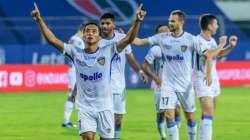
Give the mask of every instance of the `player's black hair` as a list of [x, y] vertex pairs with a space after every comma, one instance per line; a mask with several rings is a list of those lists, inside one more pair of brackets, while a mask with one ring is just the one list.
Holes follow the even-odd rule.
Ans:
[[208, 25], [210, 24], [215, 20], [217, 20], [216, 16], [209, 14], [204, 14], [200, 16], [200, 18], [199, 22], [201, 30], [203, 30], [203, 31], [208, 29]]
[[160, 28], [163, 26], [165, 26], [170, 27], [166, 24], [159, 24], [161, 25], [157, 25], [155, 29], [155, 32], [158, 33]]
[[94, 22], [89, 22], [85, 24], [83, 29], [83, 33], [84, 32], [87, 26], [91, 25], [95, 25], [98, 29], [99, 35], [101, 34], [101, 30], [98, 24]]
[[185, 21], [186, 15], [184, 11], [179, 10], [175, 10], [171, 12], [171, 15], [176, 15], [180, 18], [178, 19], [183, 21], [184, 23]]
[[110, 13], [104, 13], [100, 18], [100, 20], [105, 19], [112, 19], [110, 20], [115, 21], [115, 17], [114, 14]]

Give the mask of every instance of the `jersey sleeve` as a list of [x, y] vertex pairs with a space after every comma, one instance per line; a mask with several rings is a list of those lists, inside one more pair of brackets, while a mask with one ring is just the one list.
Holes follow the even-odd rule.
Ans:
[[68, 44], [72, 44], [70, 45], [77, 47], [81, 49], [84, 49], [85, 45], [84, 47], [84, 43], [82, 39], [78, 37], [73, 37], [75, 36], [71, 37], [69, 41], [68, 40]]
[[165, 33], [160, 33], [153, 36], [149, 37], [148, 38], [149, 43], [151, 46], [156, 45], [160, 45], [161, 39], [162, 41], [162, 35]]
[[149, 64], [153, 64], [154, 60], [158, 58], [161, 58], [162, 56], [162, 54], [160, 46], [154, 46], [151, 48], [150, 49], [146, 56], [145, 55], [145, 59]]
[[74, 52], [74, 46], [70, 44], [64, 43], [64, 49], [63, 54], [71, 60], [73, 60], [74, 56], [75, 52], [74, 54], [75, 50]]
[[125, 49], [125, 54], [129, 54], [133, 52], [132, 51], [131, 45], [127, 45]]
[[201, 39], [200, 41], [198, 37], [194, 37], [192, 38], [193, 40], [193, 47], [196, 52], [200, 55], [202, 55], [207, 51], [206, 47], [203, 47], [202, 44]]

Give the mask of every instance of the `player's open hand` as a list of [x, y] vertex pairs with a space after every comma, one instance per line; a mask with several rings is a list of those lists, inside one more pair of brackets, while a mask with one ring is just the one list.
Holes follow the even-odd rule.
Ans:
[[39, 10], [35, 2], [34, 4], [34, 10], [32, 10], [31, 15], [35, 21], [39, 21], [41, 18]]
[[227, 38], [229, 37], [225, 36], [221, 36], [219, 39], [219, 45], [222, 47], [224, 47], [227, 41]]
[[234, 35], [232, 36], [230, 36], [229, 41], [230, 47], [234, 47], [233, 48], [237, 45], [238, 37]]
[[137, 9], [136, 16], [136, 20], [141, 21], [143, 20], [146, 14], [146, 12], [143, 8], [143, 4], [140, 4], [139, 8]]

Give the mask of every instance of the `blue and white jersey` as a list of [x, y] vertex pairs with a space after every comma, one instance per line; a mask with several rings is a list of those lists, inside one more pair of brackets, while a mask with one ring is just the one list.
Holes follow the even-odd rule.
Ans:
[[96, 111], [113, 110], [113, 102], [110, 85], [110, 78], [111, 60], [115, 53], [117, 52], [115, 43], [106, 46], [101, 48], [99, 47], [96, 52], [91, 54], [87, 53], [83, 50], [77, 47], [75, 47], [69, 44], [64, 44], [64, 54], [68, 54], [73, 60], [75, 65], [76, 70], [77, 86], [77, 91], [76, 104], [79, 110], [89, 110]]
[[[125, 79], [125, 74], [126, 58], [126, 54], [128, 54], [132, 53], [132, 50], [130, 45], [128, 45], [123, 51], [118, 54], [118, 53], [115, 54], [112, 59], [111, 76], [111, 89], [112, 93], [118, 94], [122, 94], [124, 91], [126, 86]], [[110, 44], [112, 44], [119, 41], [125, 37], [126, 35], [121, 33], [115, 32], [113, 38], [108, 40], [109, 39], [101, 39], [99, 42], [99, 46], [106, 46]]]
[[171, 33], [161, 33], [148, 38], [149, 41], [151, 45], [159, 45], [161, 49], [157, 49], [155, 53], [153, 53], [157, 55], [155, 57], [163, 58], [164, 64], [162, 76], [162, 86], [165, 86], [172, 90], [176, 91], [177, 92], [187, 92], [191, 90], [192, 90], [192, 82], [191, 80], [193, 68], [193, 57], [195, 52], [196, 52], [201, 55], [206, 51], [202, 49], [204, 48], [199, 47], [198, 43], [194, 36], [190, 33], [184, 32], [181, 36], [177, 37], [173, 37]]
[[[206, 66], [205, 57], [196, 53], [195, 60], [195, 74], [196, 78], [203, 80], [206, 75]], [[211, 40], [206, 40], [205, 38], [200, 35], [196, 35], [198, 36], [196, 37], [198, 41], [200, 47], [201, 46], [203, 49], [208, 50], [215, 50], [218, 46], [214, 38], [209, 39]], [[212, 70], [211, 72], [213, 81], [211, 82], [217, 82], [219, 80], [218, 75], [216, 69], [217, 58], [215, 57], [213, 57], [212, 62]]]

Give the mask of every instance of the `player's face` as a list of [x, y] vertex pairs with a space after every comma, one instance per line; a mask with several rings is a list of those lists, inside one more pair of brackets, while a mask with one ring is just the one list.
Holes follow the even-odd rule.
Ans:
[[114, 28], [115, 28], [115, 24], [113, 20], [111, 19], [101, 19], [100, 24], [101, 32], [105, 35], [112, 33]]
[[169, 29], [168, 26], [162, 26], [158, 29], [158, 33], [169, 32], [171, 31]]
[[216, 34], [217, 30], [219, 26], [218, 27], [218, 23], [216, 19], [215, 19], [208, 25], [208, 29], [212, 34], [212, 35]]
[[97, 43], [100, 39], [99, 31], [97, 26], [95, 25], [91, 25], [93, 24], [89, 25], [86, 26], [84, 31], [83, 34], [84, 41], [86, 41], [86, 43], [92, 44]]
[[169, 23], [169, 28], [170, 32], [174, 32], [181, 29], [183, 25], [183, 21], [179, 20], [179, 19], [178, 15], [170, 15], [169, 19], [168, 19], [169, 21], [168, 25]]

